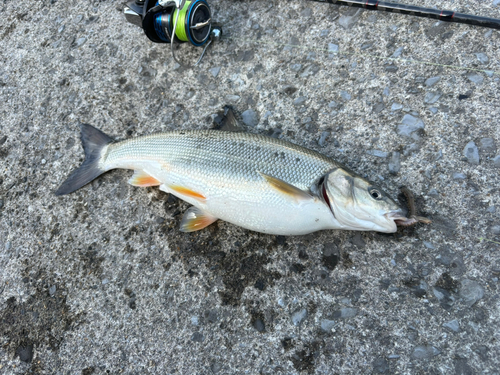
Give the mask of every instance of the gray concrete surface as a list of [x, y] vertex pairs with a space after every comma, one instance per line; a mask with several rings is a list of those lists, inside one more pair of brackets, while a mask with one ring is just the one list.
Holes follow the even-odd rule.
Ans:
[[[3, 0], [0, 9], [0, 374], [390, 374], [499, 374], [500, 179], [499, 82], [500, 32], [463, 25], [446, 25], [430, 20], [299, 1], [210, 1], [215, 19], [224, 25], [225, 39], [210, 49], [200, 66], [190, 71], [173, 63], [168, 46], [151, 44], [137, 27], [125, 22], [119, 1], [42, 0], [29, 2]], [[177, 228], [186, 204], [153, 188], [139, 189], [125, 183], [131, 172], [113, 171], [70, 196], [55, 197], [52, 192], [83, 159], [78, 124], [85, 121], [118, 138], [174, 129], [212, 128], [214, 115], [230, 104], [248, 131], [276, 136], [323, 152], [373, 180], [395, 197], [402, 183], [414, 191], [420, 213], [429, 216], [434, 224], [404, 229], [393, 235], [332, 231], [297, 237], [264, 236], [221, 222], [197, 233], [183, 234]], [[413, 3], [500, 18], [498, 0], [423, 1]], [[194, 61], [200, 51], [185, 44], [178, 50], [184, 61]]]

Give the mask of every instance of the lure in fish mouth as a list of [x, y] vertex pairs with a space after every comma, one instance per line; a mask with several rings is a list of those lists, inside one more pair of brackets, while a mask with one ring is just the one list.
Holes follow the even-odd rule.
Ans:
[[85, 160], [56, 191], [56, 195], [68, 194], [82, 187], [107, 171], [118, 168], [135, 170], [129, 181], [131, 185], [140, 187], [157, 186], [161, 190], [176, 196], [192, 205], [184, 214], [180, 230], [186, 232], [200, 230], [220, 219], [257, 232], [279, 235], [299, 235], [327, 229], [340, 229], [364, 231], [395, 232], [398, 224], [409, 223], [403, 211], [384, 191], [332, 159], [316, 152], [285, 141], [248, 133], [207, 130], [179, 131], [149, 135], [116, 142], [99, 130], [87, 124], [81, 124], [81, 138], [85, 154]]

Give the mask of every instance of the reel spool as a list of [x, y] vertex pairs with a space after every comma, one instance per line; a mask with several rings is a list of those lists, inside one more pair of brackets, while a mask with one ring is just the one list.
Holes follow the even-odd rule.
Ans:
[[206, 0], [202, 0], [186, 1], [181, 9], [177, 9], [175, 3], [169, 3], [163, 8], [158, 8], [157, 0], [146, 0], [144, 8], [144, 16], [142, 26], [148, 38], [154, 42], [161, 43], [171, 43], [176, 18], [178, 18], [175, 33], [176, 41], [181, 42], [189, 42], [193, 45], [199, 47], [206, 43], [209, 39], [211, 28], [211, 14], [210, 9]]
[[142, 27], [147, 37], [152, 41], [156, 43], [170, 43], [174, 60], [183, 65], [175, 56], [173, 46], [174, 43], [182, 43], [187, 42], [197, 47], [205, 46], [200, 58], [195, 65], [199, 63], [208, 45], [214, 40], [218, 40], [222, 32], [221, 27], [212, 23], [210, 8], [206, 0], [194, 0], [192, 1], [180, 0], [171, 1], [167, 0], [137, 0], [127, 3], [124, 9], [125, 16], [128, 21]]

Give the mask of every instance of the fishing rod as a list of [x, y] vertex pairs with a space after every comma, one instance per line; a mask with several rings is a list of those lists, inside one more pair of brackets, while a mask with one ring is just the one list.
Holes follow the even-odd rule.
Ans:
[[406, 14], [421, 17], [435, 19], [442, 21], [460, 23], [496, 29], [500, 30], [500, 19], [491, 18], [466, 14], [445, 10], [440, 10], [411, 5], [402, 4], [375, 0], [308, 0], [313, 1], [362, 8], [370, 10], [386, 11], [386, 12]]
[[[175, 57], [174, 48], [174, 42], [178, 43], [187, 42], [196, 47], [205, 47], [195, 65], [200, 62], [207, 48], [212, 42], [220, 40], [222, 33], [221, 25], [212, 21], [211, 11], [207, 0], [129, 0], [124, 7], [125, 18], [131, 23], [141, 27], [148, 38], [152, 41], [158, 43], [171, 43], [171, 50], [174, 60], [181, 65], [187, 66]], [[375, 0], [309, 0], [325, 3], [396, 13], [407, 14], [420, 17], [436, 19], [447, 22], [461, 23], [491, 28], [500, 30], [500, 19], [491, 18], [416, 6]]]

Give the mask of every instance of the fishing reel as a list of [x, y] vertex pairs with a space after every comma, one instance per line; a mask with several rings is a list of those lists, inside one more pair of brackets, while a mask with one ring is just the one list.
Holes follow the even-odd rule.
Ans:
[[124, 12], [126, 19], [131, 23], [141, 27], [149, 39], [156, 43], [170, 43], [173, 57], [175, 61], [181, 65], [185, 65], [176, 58], [174, 51], [173, 44], [187, 42], [197, 47], [205, 46], [199, 59], [194, 65], [197, 65], [201, 60], [207, 48], [212, 41], [220, 39], [222, 32], [221, 26], [212, 22], [210, 8], [206, 0], [132, 0], [125, 5]]

